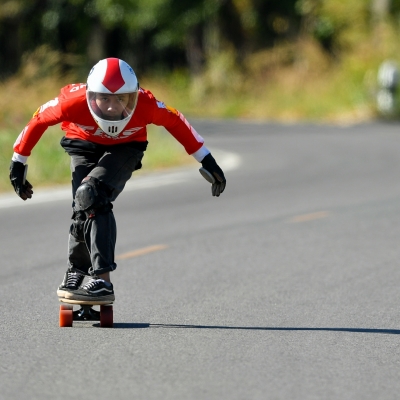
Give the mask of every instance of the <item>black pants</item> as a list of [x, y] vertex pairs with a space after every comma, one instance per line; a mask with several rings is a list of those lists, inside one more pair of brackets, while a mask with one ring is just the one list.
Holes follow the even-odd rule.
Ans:
[[[141, 162], [146, 144], [142, 144], [143, 150], [132, 144], [111, 146], [107, 147], [91, 144], [89, 149], [74, 149], [70, 141], [67, 146], [62, 140], [62, 145], [71, 156], [72, 190], [74, 199], [77, 189], [86, 175], [96, 178], [107, 186], [110, 202], [114, 201], [124, 188], [127, 181], [131, 178], [133, 171], [141, 167]], [[68, 265], [70, 270], [75, 270], [91, 276], [95, 276], [115, 270], [117, 266], [115, 262], [115, 249], [117, 233], [116, 222], [112, 210], [104, 213], [97, 213], [94, 217], [86, 219], [83, 226], [84, 234], [84, 242], [78, 240], [70, 233], [68, 244]]]

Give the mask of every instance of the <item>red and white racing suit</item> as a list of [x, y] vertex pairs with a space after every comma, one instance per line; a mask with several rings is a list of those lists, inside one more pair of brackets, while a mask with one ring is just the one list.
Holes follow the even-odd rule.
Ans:
[[66, 138], [86, 141], [104, 145], [112, 145], [130, 142], [144, 142], [148, 139], [146, 125], [153, 124], [162, 126], [183, 145], [187, 153], [195, 157], [199, 162], [210, 152], [203, 146], [204, 140], [188, 122], [184, 116], [178, 111], [157, 100], [149, 90], [140, 89], [137, 105], [133, 116], [123, 131], [116, 137], [109, 137], [98, 127], [90, 113], [86, 100], [86, 84], [71, 84], [61, 89], [59, 96], [43, 105], [36, 111], [33, 117], [18, 137], [14, 145], [14, 152], [13, 160], [25, 163], [32, 150], [47, 128], [60, 123]]
[[88, 218], [82, 217], [83, 213], [74, 209], [73, 222], [70, 230], [68, 268], [72, 270], [95, 276], [114, 270], [116, 266], [114, 256], [116, 237], [116, 226], [111, 204], [123, 189], [135, 169], [140, 168], [143, 155], [147, 145], [147, 125], [152, 124], [162, 126], [179, 142], [183, 145], [187, 153], [193, 156], [199, 163], [209, 153], [202, 138], [180, 112], [156, 99], [149, 90], [140, 89], [137, 105], [132, 118], [118, 136], [114, 137], [107, 136], [96, 124], [88, 108], [86, 97], [86, 84], [72, 84], [62, 88], [59, 96], [40, 107], [18, 137], [14, 145], [13, 160], [25, 163], [32, 150], [48, 127], [59, 124], [65, 133], [61, 143], [71, 157], [72, 189], [73, 198], [82, 180], [88, 176], [94, 178], [100, 182], [99, 192], [107, 196], [110, 206]]

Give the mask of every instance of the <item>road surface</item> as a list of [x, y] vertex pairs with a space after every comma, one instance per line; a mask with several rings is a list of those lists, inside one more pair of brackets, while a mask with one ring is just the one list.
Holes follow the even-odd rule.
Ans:
[[5, 399], [145, 399], [395, 399], [400, 394], [400, 247], [400, 125], [377, 123], [343, 127], [319, 125], [291, 125], [195, 120], [194, 125], [226, 171], [227, 188], [220, 198], [212, 198], [209, 185], [199, 174], [196, 166], [161, 174], [134, 178], [117, 201], [114, 208], [118, 226], [118, 269], [112, 274], [116, 295], [114, 310], [115, 329], [102, 329], [94, 322], [75, 323], [73, 328], [59, 328], [57, 290], [66, 268], [67, 234], [71, 217], [69, 189], [52, 191], [38, 188], [33, 199], [25, 203], [15, 196], [0, 196], [0, 288], [1, 292], [0, 351], [0, 398]]

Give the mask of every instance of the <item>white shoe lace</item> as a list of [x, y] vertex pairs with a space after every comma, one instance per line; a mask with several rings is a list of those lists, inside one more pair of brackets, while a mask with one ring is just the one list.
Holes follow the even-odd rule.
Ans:
[[89, 290], [93, 289], [97, 284], [100, 280], [98, 279], [93, 279], [93, 278], [89, 280], [86, 284], [82, 286], [82, 289]]
[[82, 278], [83, 275], [79, 273], [75, 272], [68, 273], [68, 274], [66, 286], [77, 286]]

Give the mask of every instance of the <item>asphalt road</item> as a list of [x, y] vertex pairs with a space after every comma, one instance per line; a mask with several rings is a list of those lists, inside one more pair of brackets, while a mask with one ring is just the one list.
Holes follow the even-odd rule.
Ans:
[[307, 125], [288, 125], [211, 121], [192, 121], [226, 171], [227, 189], [220, 198], [213, 198], [208, 184], [193, 167], [161, 175], [136, 178], [116, 202], [114, 209], [118, 225], [118, 269], [112, 274], [117, 299], [114, 305], [115, 329], [105, 329], [92, 322], [76, 322], [73, 328], [59, 328], [56, 291], [66, 268], [67, 233], [70, 222], [70, 201], [67, 190], [54, 192], [37, 189], [33, 200], [24, 203], [16, 197], [0, 197], [0, 392], [0, 399], [208, 399], [396, 399], [400, 392], [400, 248], [400, 125], [377, 123], [346, 127]]

